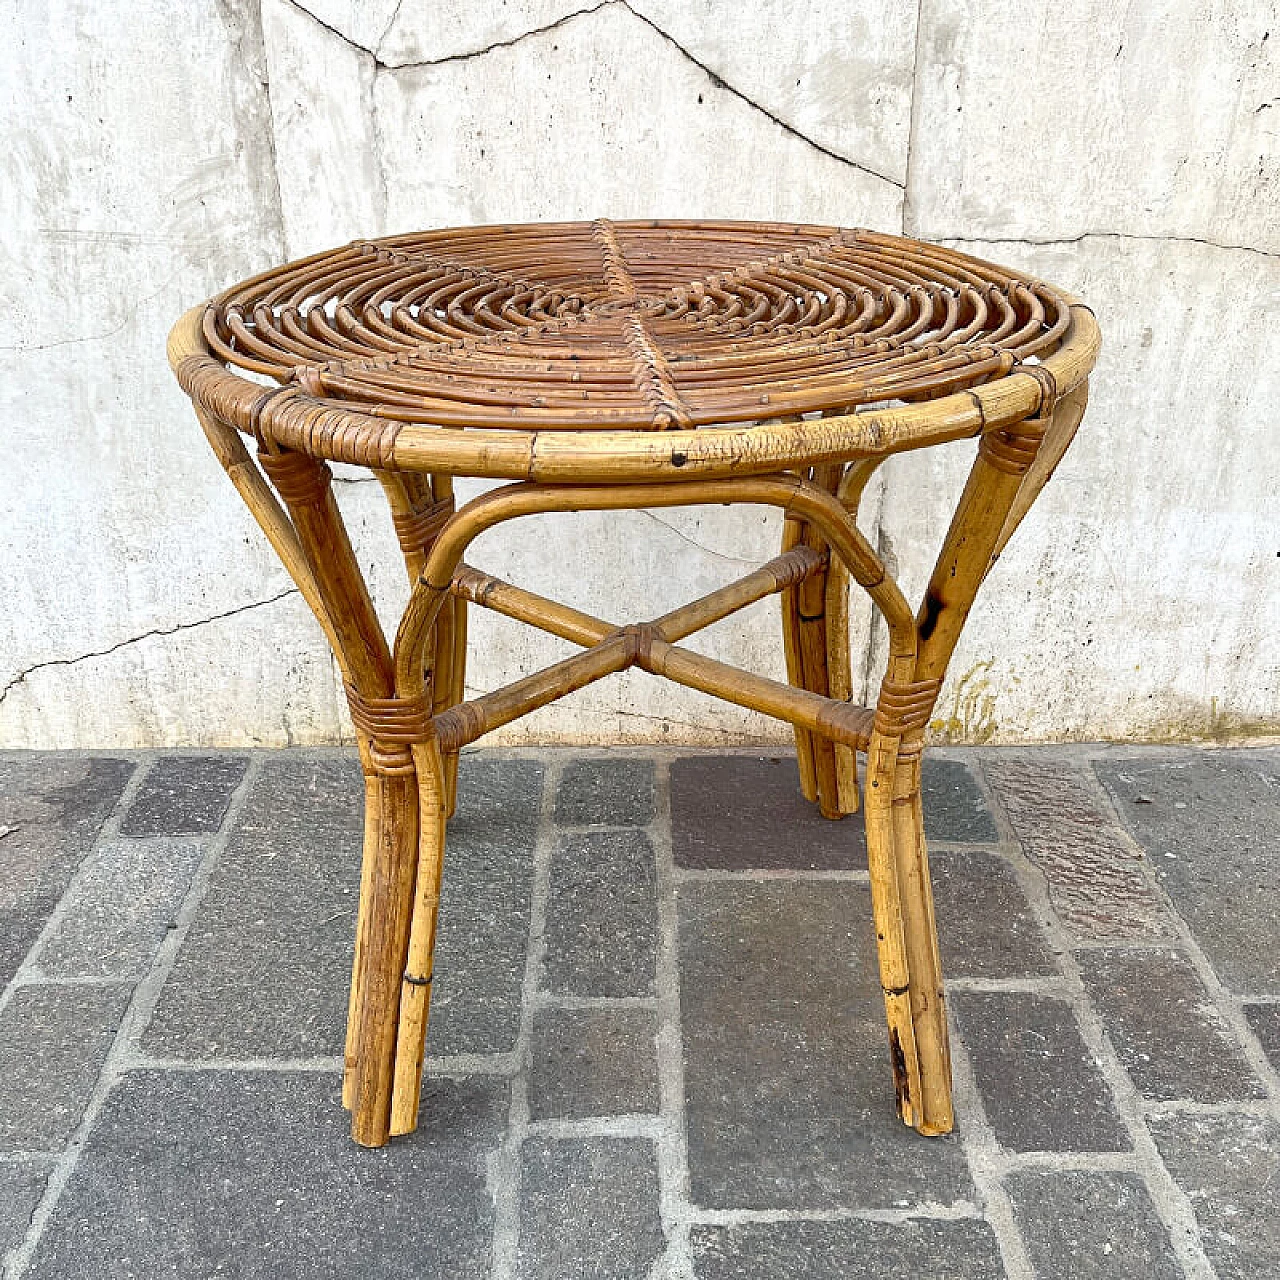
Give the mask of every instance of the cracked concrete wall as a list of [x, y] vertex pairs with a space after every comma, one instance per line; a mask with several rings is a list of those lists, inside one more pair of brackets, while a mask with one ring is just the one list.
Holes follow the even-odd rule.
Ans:
[[[362, 236], [459, 222], [608, 215], [794, 218], [904, 230], [1032, 270], [1085, 296], [1098, 310], [1107, 343], [1084, 428], [1060, 472], [991, 577], [963, 641], [933, 729], [938, 738], [977, 741], [1215, 736], [1280, 732], [1280, 452], [1272, 424], [1280, 393], [1280, 23], [1273, 0], [1210, 6], [1175, 0], [1156, 7], [930, 0], [752, 0], [732, 5], [701, 0], [517, 0], [469, 5], [390, 0], [191, 0], [183, 5], [66, 0], [14, 8], [0, 66], [6, 150], [0, 193], [0, 401], [11, 442], [0, 470], [5, 607], [0, 613], [0, 746], [338, 742], [348, 730], [332, 665], [316, 628], [206, 447], [162, 359], [167, 326], [189, 304], [271, 263]], [[482, 566], [620, 620], [650, 614], [720, 583], [776, 548], [775, 516], [712, 510], [544, 517], [485, 536], [474, 557]], [[599, 684], [507, 731], [507, 740], [783, 741], [781, 726], [634, 673]], [[919, 589], [973, 449], [893, 459], [867, 501], [867, 524], [908, 585]], [[392, 619], [405, 593], [378, 486], [345, 471], [338, 491], [381, 610]], [[486, 614], [476, 619], [470, 686], [484, 690], [560, 655], [557, 643]], [[703, 650], [775, 675], [782, 670], [773, 608], [766, 604], [700, 638]], [[875, 685], [883, 640], [862, 608], [852, 623], [857, 665]], [[566, 588], [558, 569], [567, 556], [593, 575]]]

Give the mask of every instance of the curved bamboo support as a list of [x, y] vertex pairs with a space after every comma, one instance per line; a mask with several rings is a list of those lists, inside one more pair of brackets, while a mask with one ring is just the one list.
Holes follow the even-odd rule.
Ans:
[[[423, 697], [422, 660], [428, 638], [445, 603], [467, 545], [482, 532], [510, 519], [551, 511], [625, 509], [718, 503], [750, 503], [774, 506], [812, 526], [878, 606], [889, 628], [890, 648], [886, 685], [895, 688], [908, 687], [915, 676], [916, 627], [909, 605], [835, 494], [792, 474], [726, 480], [692, 481], [677, 485], [549, 486], [517, 484], [490, 491], [461, 508], [440, 534], [412, 593], [394, 643], [395, 682], [402, 698]], [[911, 981], [893, 833], [893, 779], [899, 740], [882, 726], [871, 734], [866, 812], [869, 868], [881, 974], [900, 1109], [908, 1123], [922, 1124], [922, 1082], [911, 1012]], [[630, 661], [624, 636], [615, 645], [594, 648], [594, 665], [573, 667], [585, 682], [608, 670], [619, 670]], [[419, 1054], [421, 1049], [407, 1038], [417, 1034], [417, 1026], [402, 1027], [399, 1054]], [[415, 916], [410, 938], [419, 938], [433, 925]], [[555, 671], [547, 686], [565, 690], [565, 671]], [[692, 683], [694, 665], [686, 654], [679, 659]], [[423, 855], [435, 858], [434, 848]], [[949, 1080], [941, 1086], [949, 1094]]]

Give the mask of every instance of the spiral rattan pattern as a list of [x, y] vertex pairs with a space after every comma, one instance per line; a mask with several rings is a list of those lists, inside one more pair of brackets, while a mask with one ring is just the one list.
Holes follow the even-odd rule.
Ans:
[[848, 412], [868, 403], [931, 399], [988, 382], [1056, 350], [1070, 324], [1070, 298], [1042, 283], [943, 248], [863, 230], [767, 223], [598, 221], [442, 230], [360, 242], [279, 268], [225, 291], [208, 306], [202, 325], [207, 349], [222, 365], [297, 387], [313, 402], [378, 418], [451, 427], [657, 429], [757, 422], [820, 412]]

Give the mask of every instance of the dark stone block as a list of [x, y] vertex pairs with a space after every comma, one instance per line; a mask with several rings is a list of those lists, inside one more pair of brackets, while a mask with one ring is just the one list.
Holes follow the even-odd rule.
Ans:
[[1070, 1007], [1060, 1000], [1026, 993], [953, 992], [950, 1000], [962, 1040], [968, 1049], [986, 1113], [1000, 1143], [1016, 1151], [1111, 1151], [1128, 1149], [1131, 1144], [1114, 1107], [1110, 1089], [1082, 1039]]
[[350, 1142], [337, 1075], [187, 1071], [130, 1073], [110, 1097], [42, 1239], [29, 1274], [30, 1280], [147, 1280], [236, 1276], [249, 1280], [307, 1280], [320, 1276], [356, 1276], [376, 1280], [482, 1280], [490, 1271], [492, 1204], [486, 1185], [486, 1162], [500, 1142], [507, 1106], [506, 1084], [495, 1079], [428, 1080], [423, 1092], [424, 1127], [376, 1152]]
[[1280, 752], [1201, 752], [1148, 763], [1138, 760], [1099, 761], [1095, 769], [1114, 796], [1125, 823], [1148, 854], [1160, 880], [1226, 986], [1243, 994], [1280, 995], [1280, 950], [1275, 943], [1275, 923], [1280, 917], [1280, 843], [1274, 835], [1280, 828]]
[[289, 754], [268, 756], [187, 935], [142, 1043], [148, 1054], [194, 1058], [326, 1057], [343, 1053], [352, 941], [359, 890], [363, 787], [356, 759]]
[[130, 998], [129, 986], [30, 986], [17, 989], [0, 1016], [0, 1151], [54, 1151], [60, 1149], [78, 1126]]
[[558, 823], [569, 826], [597, 825], [620, 826], [643, 826], [652, 821], [654, 813], [654, 766], [652, 760], [627, 757], [574, 759], [562, 774], [555, 801], [555, 818]]
[[1251, 1028], [1274, 1067], [1280, 1071], [1280, 1004], [1268, 1003], [1245, 1005], [1244, 1012]]
[[544, 781], [544, 767], [529, 760], [464, 756], [461, 762], [458, 810], [448, 827], [432, 1005], [427, 1044], [428, 1055], [504, 1053], [514, 1049], [519, 1030], [522, 990], [527, 956], [534, 855]]
[[1188, 1116], [1172, 1115], [1148, 1121], [1162, 1158], [1171, 1175], [1188, 1196], [1200, 1228], [1201, 1243], [1220, 1280], [1263, 1280], [1280, 1274], [1280, 1216], [1276, 1212], [1276, 1189], [1280, 1184], [1280, 1124], [1275, 1119], [1243, 1115]]
[[[826, 819], [801, 795], [795, 758], [790, 756], [698, 755], [677, 759], [671, 766], [672, 837], [675, 862], [683, 867], [734, 870], [765, 869], [861, 869], [866, 867], [865, 831], [861, 813], [836, 821]], [[935, 840], [993, 841], [996, 837], [994, 824], [974, 780], [962, 762], [925, 757], [922, 787], [926, 837]]]
[[147, 973], [155, 952], [173, 925], [204, 852], [202, 843], [191, 840], [123, 840], [97, 846], [65, 900], [58, 926], [33, 959], [41, 973], [49, 976], [138, 980]]
[[1053, 958], [1011, 866], [997, 855], [967, 850], [950, 850], [932, 854], [930, 858], [944, 975], [949, 978], [1031, 976], [1057, 973]]
[[547, 990], [578, 995], [641, 996], [653, 994], [657, 935], [656, 874], [652, 848], [645, 833], [632, 830], [605, 830], [562, 837], [554, 854], [545, 937], [544, 980]]
[[1205, 1103], [1265, 1097], [1267, 1092], [1254, 1075], [1229, 1027], [1211, 1000], [1189, 962], [1177, 950], [1160, 950], [1084, 952], [1077, 957], [1090, 995], [1121, 1060], [1140, 1092], [1149, 1099], [1164, 1100], [1187, 1098]]
[[545, 1009], [539, 1010], [533, 1022], [528, 1085], [531, 1115], [533, 1119], [572, 1118], [633, 1113], [656, 1113], [659, 1109], [655, 1045], [656, 1015], [649, 1009]]
[[29, 951], [120, 796], [135, 766], [128, 760], [57, 755], [31, 755], [0, 761], [0, 829], [10, 828], [0, 840], [0, 987], [8, 983]]
[[44, 1192], [51, 1166], [51, 1162], [32, 1159], [0, 1163], [0, 1260], [11, 1249], [22, 1243], [32, 1216]]
[[673, 854], [677, 866], [735, 870], [759, 868], [840, 869], [866, 868], [865, 836], [860, 814], [836, 821], [825, 819], [800, 793], [797, 766], [793, 756], [756, 757], [744, 755], [718, 756], [701, 754], [673, 760], [670, 770]]
[[666, 1247], [659, 1214], [659, 1190], [655, 1150], [651, 1143], [640, 1139], [596, 1137], [564, 1140], [527, 1139], [523, 1147], [519, 1276], [524, 1280], [567, 1280], [581, 1276], [599, 1280], [639, 1280], [652, 1274], [653, 1264]]
[[969, 843], [994, 843], [998, 838], [995, 824], [985, 799], [966, 764], [959, 760], [943, 759], [926, 755], [923, 764], [921, 793], [927, 840]]
[[696, 1280], [881, 1280], [890, 1276], [912, 1277], [918, 1280], [997, 1280], [1005, 1274], [994, 1235], [987, 1223], [973, 1220], [942, 1221], [915, 1219], [892, 1223], [857, 1219], [841, 1221], [791, 1221], [720, 1226], [695, 1226], [690, 1234]]
[[1144, 1183], [1136, 1174], [1077, 1171], [1019, 1171], [1007, 1176], [1005, 1185], [1010, 1195], [1038, 1280], [1182, 1280], [1182, 1273]]
[[957, 1138], [924, 1139], [898, 1121], [872, 930], [869, 892], [864, 886], [845, 882], [774, 882], [686, 882], [679, 890], [679, 933], [691, 1198], [699, 1207], [769, 1209], [883, 1208], [926, 1202], [953, 1204], [975, 1194]]
[[1164, 902], [1148, 876], [1142, 855], [1127, 842], [1078, 767], [1042, 756], [1023, 758], [997, 753], [984, 758], [984, 769], [1025, 853], [1045, 873], [1051, 902], [1067, 929], [1084, 939], [1153, 938], [1170, 935], [1173, 931]]
[[199, 756], [164, 756], [153, 764], [122, 821], [120, 831], [125, 836], [204, 835], [216, 833], [220, 828], [234, 792], [244, 776], [249, 762], [243, 757]]
[[[146, 1051], [163, 1056], [227, 1059], [341, 1055], [343, 1048], [361, 857], [363, 787], [356, 759], [292, 754], [268, 758], [182, 948], [144, 1041]], [[463, 759], [458, 812], [448, 831], [435, 982], [427, 1052], [432, 1055], [510, 1051], [515, 1042], [526, 948], [533, 842], [543, 770], [532, 761]]]

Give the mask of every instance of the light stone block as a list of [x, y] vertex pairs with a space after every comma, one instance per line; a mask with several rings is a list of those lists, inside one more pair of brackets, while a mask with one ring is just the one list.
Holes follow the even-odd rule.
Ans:
[[898, 186], [817, 151], [715, 81], [656, 30], [623, 6], [609, 6], [570, 19], [554, 29], [472, 59], [409, 67], [378, 75], [374, 94], [388, 190], [387, 221], [392, 230], [463, 223], [597, 217], [747, 217], [862, 224], [893, 228], [900, 225], [902, 191]]
[[907, 229], [922, 238], [961, 236], [1054, 239], [1101, 231], [1136, 236], [1178, 236], [1277, 251], [1280, 241], [1275, 192], [1280, 184], [1280, 32], [1274, 0], [1248, 0], [1225, 7], [1180, 0], [1156, 6], [1116, 4], [1101, 0], [1066, 6], [998, 1], [924, 0], [921, 16]]

